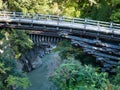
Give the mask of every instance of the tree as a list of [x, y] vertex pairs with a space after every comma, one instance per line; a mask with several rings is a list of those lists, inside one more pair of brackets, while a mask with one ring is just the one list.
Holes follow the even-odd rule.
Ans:
[[[0, 52], [0, 90], [12, 90], [10, 89], [14, 86], [20, 87], [24, 89], [26, 89], [29, 85], [30, 87], [30, 83], [29, 80], [23, 72], [18, 71], [16, 65], [15, 57], [13, 56], [19, 56], [16, 54], [23, 54], [23, 52], [29, 48], [33, 47], [31, 46], [32, 44], [31, 40], [29, 40], [29, 37], [22, 31], [17, 31], [11, 30], [13, 31], [8, 30], [10, 31], [5, 30], [1, 30], [0, 33], [0, 50], [4, 52]], [[16, 50], [15, 46], [16, 47], [18, 48]], [[19, 46], [16, 46], [17, 44]], [[23, 49], [20, 49], [21, 48]]]
[[83, 49], [79, 47], [76, 47], [72, 46], [70, 41], [66, 40], [63, 41], [59, 43], [58, 44], [57, 48], [54, 49], [54, 51], [59, 51], [59, 54], [62, 59], [68, 59], [72, 57], [73, 58], [77, 59], [78, 60], [83, 64], [88, 64], [86, 65], [91, 64], [95, 66], [96, 66], [96, 59], [90, 55], [87, 54], [83, 52]]
[[8, 0], [8, 5], [10, 10], [13, 11], [20, 11], [26, 13], [26, 12], [35, 13], [44, 13], [42, 14], [47, 13], [48, 13], [50, 8], [48, 4], [52, 1], [50, 0]]
[[10, 44], [10, 46], [14, 53], [15, 57], [15, 58], [19, 58], [23, 53], [24, 55], [24, 51], [25, 53], [28, 49], [32, 48], [33, 43], [31, 39], [30, 41], [29, 35], [28, 37], [24, 31], [17, 30], [14, 30], [10, 31], [10, 32], [8, 36]]
[[68, 59], [70, 60], [65, 60], [56, 70], [51, 78], [55, 84], [56, 84], [63, 90], [105, 90], [103, 89], [107, 88], [107, 74], [105, 73], [98, 73], [95, 68], [94, 68], [90, 66], [86, 66], [88, 65], [83, 66], [80, 64], [81, 63], [73, 59]]
[[2, 9], [2, 4], [3, 4], [2, 0], [0, 0], [0, 9]]
[[16, 66], [15, 60], [13, 60], [8, 58], [4, 59], [6, 58], [1, 58], [0, 56], [0, 90], [12, 90], [10, 88], [14, 86], [20, 87], [24, 89], [25, 89], [29, 86], [31, 85], [29, 80], [22, 72], [18, 72]]

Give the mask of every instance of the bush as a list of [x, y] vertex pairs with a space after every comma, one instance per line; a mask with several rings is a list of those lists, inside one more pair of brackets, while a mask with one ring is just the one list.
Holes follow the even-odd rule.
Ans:
[[107, 85], [107, 77], [106, 73], [98, 73], [95, 68], [94, 68], [90, 66], [84, 65], [86, 66], [82, 66], [81, 63], [75, 60], [71, 60], [72, 59], [68, 60], [65, 60], [56, 70], [51, 78], [53, 82], [57, 84], [62, 90], [100, 90], [104, 89]]
[[0, 33], [0, 50], [4, 51], [1, 53], [0, 51], [0, 90], [11, 90], [11, 87], [14, 86], [20, 87], [24, 89], [26, 89], [30, 84], [29, 80], [23, 72], [21, 72], [17, 71], [15, 58], [19, 58], [19, 55], [22, 54], [28, 49], [32, 47], [32, 43], [28, 36], [22, 31], [8, 30], [10, 31], [5, 30], [1, 30]]
[[83, 52], [82, 48], [78, 47], [76, 47], [72, 46], [70, 41], [66, 40], [63, 41], [59, 43], [57, 49], [56, 47], [54, 51], [59, 51], [60, 53], [59, 54], [62, 59], [67, 59], [71, 57], [73, 57], [81, 62], [83, 65], [86, 64], [88, 65], [91, 64], [95, 66], [96, 66], [96, 60], [93, 56], [87, 55], [87, 54]]
[[11, 47], [14, 53], [16, 59], [17, 58], [18, 58], [29, 49], [32, 48], [33, 43], [31, 39], [30, 41], [29, 35], [28, 37], [24, 31], [16, 30], [12, 30], [9, 36], [9, 41], [11, 45]]
[[21, 72], [18, 72], [16, 68], [16, 65], [15, 60], [9, 59], [5, 58], [7, 59], [3, 58], [0, 58], [0, 90], [10, 90], [10, 87], [15, 86], [20, 87], [24, 89], [26, 89], [29, 85], [30, 87], [30, 84], [29, 79], [25, 76], [26, 75]]

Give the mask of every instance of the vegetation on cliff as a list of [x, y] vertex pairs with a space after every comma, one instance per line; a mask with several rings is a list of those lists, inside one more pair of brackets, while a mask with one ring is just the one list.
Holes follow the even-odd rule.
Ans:
[[60, 57], [61, 55], [62, 62], [59, 67], [58, 67], [50, 78], [51, 78], [51, 80], [63, 90], [118, 90], [120, 89], [119, 84], [120, 86], [119, 80], [120, 82], [120, 66], [118, 66], [117, 70], [117, 74], [115, 75], [109, 75], [108, 73], [100, 71], [100, 67], [96, 65], [95, 60], [92, 56], [84, 55], [85, 54], [82, 50], [81, 48], [77, 48], [71, 45], [70, 41], [66, 41], [66, 40], [59, 43], [57, 48], [54, 49], [54, 51], [59, 51]]
[[24, 89], [26, 89], [30, 84], [29, 80], [23, 72], [19, 71], [18, 72], [17, 63], [16, 59], [18, 59], [21, 55], [22, 53], [23, 55], [26, 50], [31, 48], [32, 46], [32, 42], [29, 38], [25, 33], [24, 31], [10, 30], [1, 30], [0, 35], [0, 90], [11, 90], [13, 86], [14, 87], [20, 87]]

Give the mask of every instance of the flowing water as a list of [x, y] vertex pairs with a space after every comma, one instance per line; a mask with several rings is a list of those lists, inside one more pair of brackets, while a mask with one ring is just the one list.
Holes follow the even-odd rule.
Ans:
[[53, 84], [49, 79], [49, 76], [53, 74], [54, 69], [59, 65], [60, 61], [60, 57], [59, 57], [57, 52], [55, 53], [51, 53], [47, 55], [45, 55], [42, 59], [43, 63], [42, 64], [38, 69], [34, 70], [28, 74], [28, 78], [29, 77], [32, 84], [32, 86], [31, 86], [26, 90], [57, 90], [57, 87], [54, 85]]

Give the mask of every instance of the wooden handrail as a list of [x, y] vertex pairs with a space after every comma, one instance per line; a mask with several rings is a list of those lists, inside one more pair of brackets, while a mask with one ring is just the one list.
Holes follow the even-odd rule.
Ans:
[[64, 16], [60, 17], [56, 15], [51, 15], [37, 14], [26, 13], [18, 12], [12, 12], [4, 11], [0, 11], [0, 17], [6, 17], [15, 18], [24, 19], [22, 18], [30, 19], [35, 20], [33, 19], [42, 20], [50, 20], [64, 22], [69, 22], [67, 23], [71, 22], [70, 23], [72, 22], [72, 24], [76, 23], [81, 24], [86, 24], [86, 26], [87, 28], [87, 25], [91, 25], [98, 26], [98, 28], [101, 27], [106, 27], [112, 29], [120, 29], [120, 24], [113, 23], [109, 22], [100, 21], [88, 19], [78, 18], [74, 18], [66, 17]]

